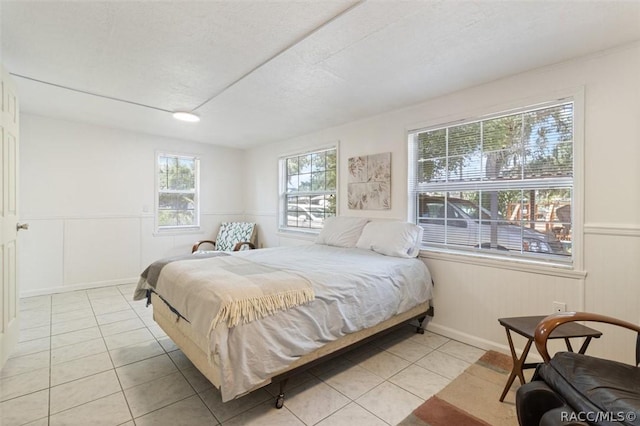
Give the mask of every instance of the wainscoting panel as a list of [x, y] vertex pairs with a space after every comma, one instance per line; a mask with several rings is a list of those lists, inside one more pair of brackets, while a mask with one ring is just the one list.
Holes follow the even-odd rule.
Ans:
[[[633, 228], [625, 228], [621, 227], [610, 231], [610, 236], [603, 233], [590, 232], [585, 235], [585, 261], [589, 268], [586, 284], [585, 310], [622, 319], [635, 324], [640, 324], [640, 234], [635, 232]], [[593, 342], [594, 351], [608, 358], [633, 363], [635, 358], [635, 336], [633, 332], [614, 327], [610, 327], [603, 324], [594, 324], [594, 328], [601, 330], [606, 335], [598, 341]]]
[[63, 262], [64, 256], [63, 238], [64, 230], [64, 220], [58, 219], [22, 219], [29, 224], [29, 230], [20, 233], [18, 242], [19, 246], [19, 288], [22, 296], [25, 292], [34, 293], [41, 292], [51, 288], [58, 288], [63, 286], [64, 280]]
[[137, 276], [140, 272], [139, 269], [141, 252], [140, 233], [140, 217], [121, 217], [123, 218], [73, 219], [65, 220], [64, 239], [64, 286], [86, 283], [96, 283], [103, 282], [108, 283]]
[[[494, 349], [506, 352], [508, 347], [504, 328], [496, 321], [502, 317], [546, 315], [551, 314], [553, 301], [565, 302], [568, 310], [580, 310], [582, 306], [583, 280], [579, 278], [572, 278], [470, 264], [451, 261], [430, 259], [426, 256], [425, 261], [431, 271], [435, 284], [434, 304], [435, 308], [435, 317], [428, 327], [434, 331], [485, 349]], [[516, 347], [523, 348], [525, 341], [517, 338]]]

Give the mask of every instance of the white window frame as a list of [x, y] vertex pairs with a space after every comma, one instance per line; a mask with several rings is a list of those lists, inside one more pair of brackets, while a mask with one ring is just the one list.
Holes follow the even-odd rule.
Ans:
[[[155, 187], [154, 196], [155, 200], [154, 219], [156, 232], [161, 233], [167, 233], [194, 232], [200, 229], [200, 157], [192, 154], [178, 153], [167, 151], [156, 151], [155, 156]], [[170, 191], [160, 191], [160, 185], [159, 174], [160, 170], [159, 165], [159, 160], [160, 156], [171, 157], [193, 160], [195, 165], [195, 191], [179, 191], [177, 192], [194, 193], [194, 211], [195, 223], [187, 225], [160, 225], [159, 217], [160, 213], [159, 202], [161, 192], [172, 192]]]
[[416, 181], [417, 163], [417, 153], [412, 150], [411, 136], [420, 131], [430, 130], [483, 120], [535, 109], [541, 106], [573, 102], [573, 176], [572, 199], [572, 245], [571, 262], [557, 262], [520, 257], [507, 256], [486, 251], [472, 251], [468, 252], [440, 246], [422, 245], [422, 255], [430, 258], [518, 270], [526, 270], [538, 273], [547, 273], [551, 275], [579, 278], [585, 276], [583, 254], [584, 198], [584, 87], [577, 87], [500, 105], [481, 109], [461, 115], [454, 115], [429, 122], [406, 127], [408, 147], [408, 220], [416, 224], [417, 210], [416, 192], [423, 192], [411, 186]]
[[289, 226], [286, 219], [287, 213], [287, 195], [291, 195], [287, 190], [287, 184], [286, 180], [287, 174], [286, 163], [287, 159], [310, 154], [335, 150], [336, 154], [336, 187], [334, 191], [308, 191], [299, 193], [300, 196], [333, 195], [335, 198], [336, 210], [335, 214], [338, 215], [339, 205], [339, 143], [323, 146], [316, 148], [293, 152], [280, 156], [278, 161], [279, 179], [277, 223], [279, 232], [290, 234], [306, 235], [313, 236], [319, 234], [320, 228], [310, 228]]

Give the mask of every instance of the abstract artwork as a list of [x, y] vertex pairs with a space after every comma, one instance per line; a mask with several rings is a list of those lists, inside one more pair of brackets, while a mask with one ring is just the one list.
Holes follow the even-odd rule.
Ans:
[[391, 208], [391, 152], [372, 155], [353, 157], [348, 159], [348, 207], [351, 209], [366, 210], [382, 210]]

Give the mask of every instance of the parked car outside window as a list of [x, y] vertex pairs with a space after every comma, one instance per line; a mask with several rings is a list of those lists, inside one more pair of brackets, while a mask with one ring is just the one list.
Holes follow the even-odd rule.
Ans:
[[325, 217], [325, 210], [322, 206], [306, 205], [300, 205], [290, 204], [287, 208], [287, 225], [289, 226], [318, 229], [322, 228]]
[[[543, 232], [518, 224], [513, 224], [499, 215], [493, 221], [488, 211], [468, 200], [453, 198], [424, 196], [420, 200], [418, 224], [424, 228], [424, 241], [430, 243], [465, 246], [480, 248], [494, 248], [499, 250], [560, 255], [571, 255], [556, 237], [553, 232]], [[492, 246], [492, 223], [495, 228], [497, 237]]]

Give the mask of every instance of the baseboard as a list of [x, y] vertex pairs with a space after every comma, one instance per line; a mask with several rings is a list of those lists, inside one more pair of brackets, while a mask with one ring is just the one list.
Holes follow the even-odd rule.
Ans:
[[[443, 326], [432, 321], [427, 324], [426, 330], [430, 331], [460, 342], [486, 350], [492, 350], [510, 355], [510, 350], [507, 341], [506, 333], [504, 336], [504, 343], [498, 343], [462, 332], [458, 330]], [[527, 357], [528, 362], [542, 362], [542, 358], [535, 350], [535, 346], [533, 346]], [[517, 355], [520, 356], [523, 348], [516, 348]]]
[[28, 291], [20, 291], [20, 298], [22, 298], [70, 292], [80, 290], [84, 290], [96, 288], [130, 284], [137, 284], [139, 277], [128, 278], [95, 282], [91, 283], [83, 283], [71, 285], [60, 286]]

